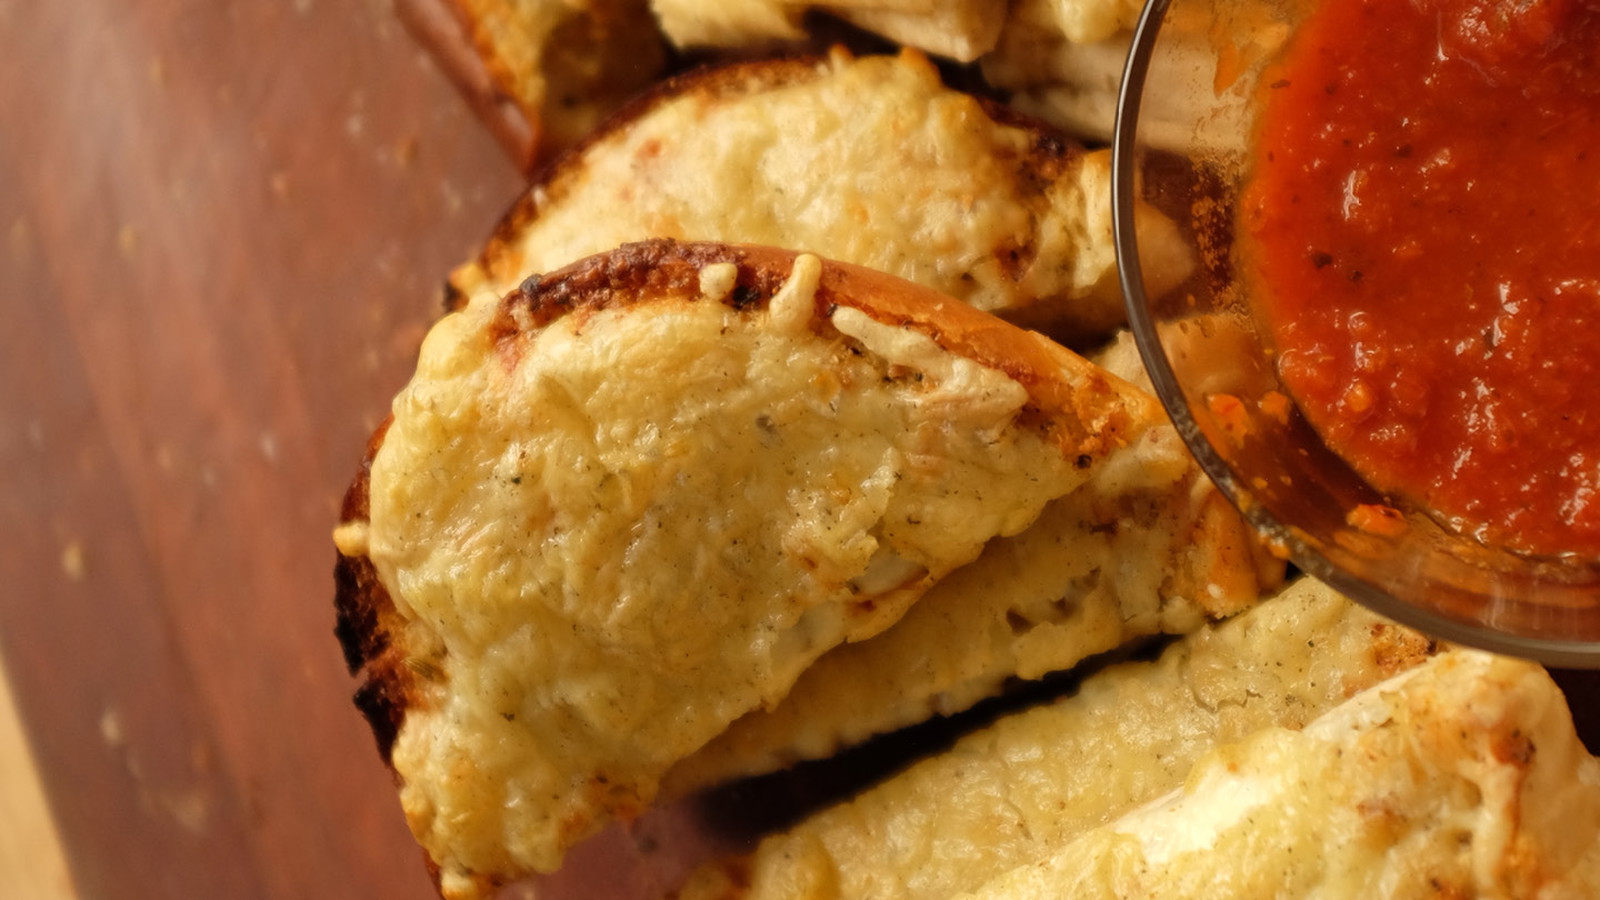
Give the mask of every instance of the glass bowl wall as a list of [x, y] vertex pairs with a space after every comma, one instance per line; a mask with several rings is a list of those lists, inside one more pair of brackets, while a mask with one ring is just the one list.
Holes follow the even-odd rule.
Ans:
[[[1442, 527], [1423, 511], [1375, 490], [1322, 444], [1278, 379], [1270, 343], [1257, 328], [1250, 297], [1239, 277], [1233, 238], [1236, 193], [1249, 173], [1253, 96], [1265, 66], [1290, 38], [1312, 0], [1151, 0], [1140, 19], [1122, 86], [1114, 144], [1113, 202], [1118, 256], [1132, 329], [1159, 396], [1202, 466], [1273, 546], [1301, 568], [1387, 616], [1448, 640], [1561, 665], [1600, 668], [1600, 566], [1592, 561], [1529, 557], [1489, 547]], [[1155, 209], [1179, 222], [1194, 271], [1178, 288], [1154, 297], [1145, 290], [1144, 272], [1171, 268], [1173, 248], [1149, 238], [1162, 230], [1140, 228], [1142, 209]]]

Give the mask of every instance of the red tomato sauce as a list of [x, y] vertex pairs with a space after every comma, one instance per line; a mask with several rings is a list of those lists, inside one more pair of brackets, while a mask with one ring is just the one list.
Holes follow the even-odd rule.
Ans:
[[1379, 489], [1420, 502], [1448, 525], [1490, 543], [1529, 552], [1600, 557], [1600, 0], [1325, 0], [1300, 29], [1282, 60], [1262, 79], [1254, 168], [1242, 196], [1240, 229], [1246, 271], [1272, 337], [1283, 381], [1329, 446]]

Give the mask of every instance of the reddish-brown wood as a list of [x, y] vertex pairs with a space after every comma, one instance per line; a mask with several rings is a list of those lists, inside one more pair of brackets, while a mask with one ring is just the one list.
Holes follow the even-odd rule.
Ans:
[[67, 0], [0, 7], [0, 467], [0, 642], [83, 898], [432, 897], [431, 887], [364, 726], [346, 699], [352, 687], [331, 634], [331, 529], [339, 496], [388, 397], [402, 384], [448, 266], [466, 257], [518, 189], [516, 170], [384, 2], [292, 0]]

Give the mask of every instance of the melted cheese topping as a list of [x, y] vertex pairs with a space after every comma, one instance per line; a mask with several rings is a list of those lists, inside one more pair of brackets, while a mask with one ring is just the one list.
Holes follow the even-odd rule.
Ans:
[[[705, 297], [668, 298], [570, 316], [493, 344], [494, 299], [484, 295], [437, 325], [424, 344], [416, 376], [394, 403], [394, 419], [371, 468], [370, 556], [409, 626], [406, 638], [427, 696], [408, 713], [392, 754], [408, 819], [452, 890], [467, 893], [470, 873], [553, 870], [567, 847], [612, 815], [635, 811], [652, 798], [660, 774], [746, 711], [781, 699], [802, 669], [829, 647], [879, 632], [936, 579], [977, 556], [987, 539], [1024, 529], [1046, 502], [1075, 488], [1087, 477], [1036, 431], [1016, 424], [1028, 393], [1010, 377], [940, 350], [929, 338], [840, 308], [829, 325], [815, 316], [816, 259], [802, 256], [790, 281], [765, 310], [741, 312]], [[727, 273], [712, 269], [701, 282], [719, 290]]]
[[1270, 728], [1210, 755], [1195, 768], [1181, 792], [1078, 837], [1038, 864], [1019, 867], [969, 896], [986, 898], [1071, 897], [1202, 897], [1429, 898], [1445, 896], [1509, 898], [1582, 896], [1592, 880], [1593, 849], [1600, 840], [1600, 765], [1578, 742], [1560, 691], [1536, 665], [1468, 651], [1453, 651], [1355, 698], [1300, 732]]
[[1084, 487], [1051, 502], [1028, 528], [1013, 537], [991, 541], [977, 560], [955, 571], [936, 585], [890, 629], [872, 639], [835, 648], [809, 667], [777, 708], [749, 714], [676, 767], [667, 779], [668, 791], [677, 792], [775, 770], [802, 760], [827, 756], [878, 733], [962, 710], [1000, 692], [1008, 678], [1033, 679], [1070, 668], [1089, 657], [1154, 633], [1185, 633], [1255, 603], [1281, 576], [1281, 564], [1258, 568], [1252, 532], [1199, 469], [1170, 423], [1151, 426], [1136, 442], [1112, 452]]
[[[735, 865], [703, 867], [679, 894], [680, 900], [809, 898], [816, 900], [945, 900], [1040, 858], [1073, 838], [1179, 787], [1196, 761], [1212, 748], [1271, 726], [1297, 727], [1423, 657], [1428, 641], [1414, 632], [1388, 624], [1316, 581], [1304, 577], [1287, 590], [1227, 622], [1184, 637], [1153, 662], [1123, 663], [1086, 679], [1076, 694], [1008, 716], [961, 739], [952, 749], [916, 764], [846, 803], [828, 808], [780, 835], [766, 839], [752, 855]], [[1070, 622], [1091, 632], [1104, 613], [1086, 607]], [[966, 622], [945, 629], [968, 643], [983, 643]], [[922, 615], [934, 598], [931, 591], [894, 630]], [[975, 567], [969, 566], [942, 582], [937, 591]], [[927, 655], [934, 666], [946, 656], [937, 648]], [[1042, 548], [1030, 548], [1029, 558], [1048, 557]], [[834, 650], [845, 653], [875, 641]], [[1020, 537], [1035, 534], [1043, 519]]]
[[1122, 319], [1109, 221], [1108, 154], [1091, 154], [1047, 181], [1035, 167], [1031, 132], [994, 122], [974, 98], [944, 87], [935, 68], [920, 56], [850, 58], [840, 53], [822, 64], [817, 75], [742, 95], [690, 91], [664, 100], [628, 126], [593, 143], [548, 194], [537, 188], [538, 211], [490, 261], [488, 271], [464, 266], [453, 278], [468, 293], [482, 285], [502, 295], [526, 278], [630, 241], [656, 237], [753, 243], [798, 249], [883, 271], [956, 297], [980, 309], [1069, 322], [1090, 330], [1104, 330]]

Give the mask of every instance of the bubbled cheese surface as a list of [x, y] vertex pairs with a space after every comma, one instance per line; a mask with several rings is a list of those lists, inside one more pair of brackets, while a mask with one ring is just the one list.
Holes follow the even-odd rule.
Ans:
[[[814, 303], [816, 259], [805, 256], [768, 309], [739, 311], [711, 296], [686, 296], [597, 310], [496, 338], [497, 301], [486, 295], [441, 322], [425, 341], [416, 377], [394, 403], [394, 420], [371, 467], [369, 554], [403, 618], [423, 697], [408, 713], [392, 753], [408, 818], [451, 892], [480, 872], [552, 870], [566, 847], [615, 814], [634, 812], [653, 796], [660, 773], [752, 708], [776, 702], [821, 651], [881, 630], [938, 577], [975, 557], [989, 538], [1022, 530], [1048, 500], [1072, 490], [1087, 477], [1037, 432], [1016, 423], [1029, 395], [1007, 375], [945, 352], [928, 338], [844, 307], [823, 318]], [[723, 291], [731, 281], [707, 270], [701, 290]]]

